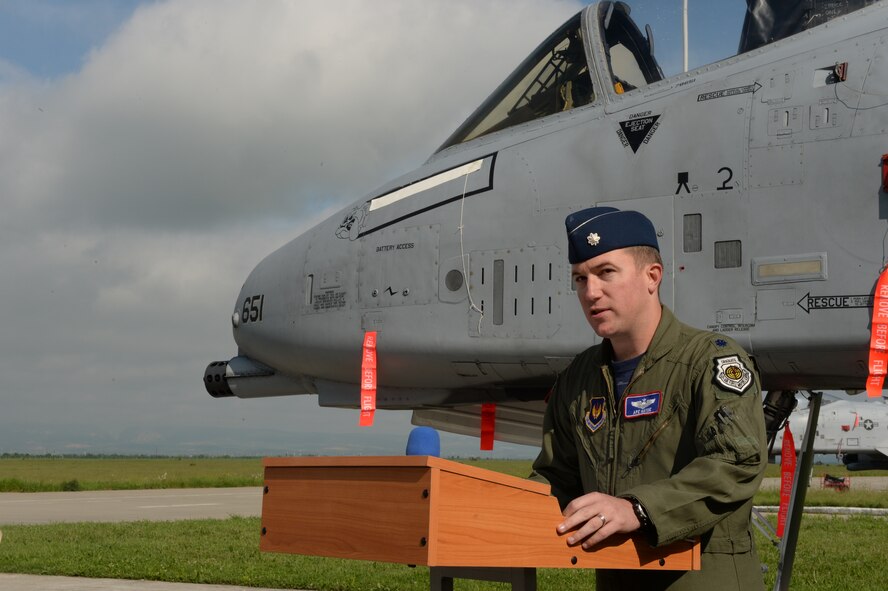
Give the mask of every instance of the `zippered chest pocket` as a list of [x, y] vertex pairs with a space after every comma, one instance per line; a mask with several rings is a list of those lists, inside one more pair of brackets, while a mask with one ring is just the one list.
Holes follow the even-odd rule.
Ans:
[[639, 419], [623, 419], [623, 445], [625, 462], [621, 477], [626, 478], [634, 470], [646, 462], [662, 464], [657, 471], [662, 472], [662, 477], [669, 477], [676, 463], [676, 455], [681, 442], [680, 434], [683, 410], [677, 402], [671, 401], [656, 417]]

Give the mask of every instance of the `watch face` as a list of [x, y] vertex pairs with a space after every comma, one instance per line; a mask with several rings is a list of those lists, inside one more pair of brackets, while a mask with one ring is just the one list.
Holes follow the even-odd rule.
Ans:
[[633, 503], [633, 509], [637, 518], [641, 524], [642, 528], [646, 527], [649, 522], [649, 519], [643, 507], [636, 499]]

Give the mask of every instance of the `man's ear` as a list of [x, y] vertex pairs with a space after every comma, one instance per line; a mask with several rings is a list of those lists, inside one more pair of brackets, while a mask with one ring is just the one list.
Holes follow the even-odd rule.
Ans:
[[648, 289], [650, 294], [658, 293], [659, 287], [663, 277], [663, 266], [657, 263], [649, 264], [645, 272], [648, 280]]

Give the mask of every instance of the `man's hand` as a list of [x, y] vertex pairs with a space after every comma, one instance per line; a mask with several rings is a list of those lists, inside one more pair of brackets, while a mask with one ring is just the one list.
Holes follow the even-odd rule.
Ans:
[[564, 521], [556, 527], [559, 534], [564, 534], [574, 529], [567, 539], [568, 545], [573, 546], [582, 542], [582, 548], [588, 550], [614, 533], [628, 533], [638, 530], [641, 525], [629, 500], [595, 492], [584, 495], [573, 500], [563, 511]]

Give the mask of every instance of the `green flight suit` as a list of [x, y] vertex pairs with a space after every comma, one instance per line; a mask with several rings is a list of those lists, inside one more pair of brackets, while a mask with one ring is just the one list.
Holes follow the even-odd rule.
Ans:
[[664, 305], [661, 320], [649, 348], [640, 361], [620, 401], [614, 401], [613, 379], [608, 364], [612, 351], [608, 340], [579, 354], [557, 380], [545, 412], [542, 449], [534, 464], [535, 475], [549, 482], [562, 507], [578, 496], [594, 491], [639, 499], [653, 525], [648, 538], [654, 547], [698, 535], [702, 543], [702, 571], [596, 570], [597, 589], [699, 589], [725, 591], [763, 589], [763, 579], [751, 529], [752, 498], [761, 483], [767, 458], [759, 375], [743, 349], [729, 338], [683, 325]]

